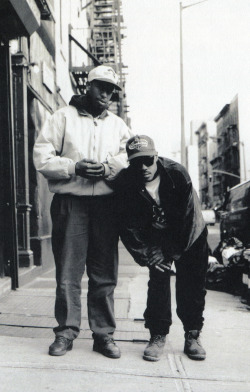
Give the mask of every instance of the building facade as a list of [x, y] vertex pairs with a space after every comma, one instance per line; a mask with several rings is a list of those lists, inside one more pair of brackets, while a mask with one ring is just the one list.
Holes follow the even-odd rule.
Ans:
[[198, 137], [197, 144], [198, 142], [198, 156], [199, 178], [199, 195], [203, 210], [204, 209], [211, 208], [213, 205], [213, 198], [214, 200], [212, 181], [212, 171], [211, 160], [215, 154], [216, 145], [214, 141], [215, 135], [215, 124], [212, 122], [203, 122], [196, 131], [195, 133]]
[[198, 156], [198, 150], [197, 145], [188, 145], [186, 149], [186, 153], [187, 169], [192, 181], [193, 186], [197, 193], [198, 195], [199, 193], [199, 175]]
[[187, 169], [191, 178], [194, 188], [199, 196], [199, 188], [200, 190], [199, 181], [199, 159], [198, 152], [199, 154], [198, 147], [198, 137], [196, 133], [195, 134], [196, 131], [199, 127], [201, 123], [200, 121], [191, 121], [190, 124], [190, 139], [188, 144], [186, 148], [186, 155]]
[[216, 207], [222, 205], [226, 193], [228, 189], [249, 178], [250, 172], [250, 159], [245, 154], [246, 146], [250, 146], [248, 131], [248, 126], [250, 118], [249, 114], [248, 105], [250, 102], [246, 97], [250, 95], [248, 91], [247, 95], [242, 93], [236, 95], [230, 103], [224, 106], [215, 118], [213, 122], [202, 123], [195, 133], [198, 135], [199, 165], [199, 191], [201, 202], [205, 208]]
[[240, 182], [240, 166], [239, 133], [238, 99], [237, 95], [230, 104], [226, 104], [215, 118], [217, 131], [215, 140], [217, 144], [217, 153], [211, 161], [213, 174], [212, 179], [214, 199], [214, 205], [220, 205], [224, 198], [225, 193], [227, 190]]

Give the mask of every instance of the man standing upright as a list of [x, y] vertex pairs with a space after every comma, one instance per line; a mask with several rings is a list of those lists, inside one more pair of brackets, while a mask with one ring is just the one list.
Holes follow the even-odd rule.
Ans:
[[90, 328], [93, 333], [94, 342], [93, 349], [110, 358], [120, 358], [120, 351], [113, 339], [115, 327], [113, 292], [117, 283], [118, 260], [117, 249], [118, 239], [117, 222], [113, 192], [106, 180], [112, 180], [122, 167], [126, 166], [127, 159], [125, 151], [126, 140], [132, 135], [123, 120], [108, 110], [111, 98], [115, 89], [121, 90], [118, 84], [118, 77], [111, 67], [100, 65], [89, 72], [86, 96], [73, 96], [68, 106], [57, 110], [45, 124], [34, 145], [34, 163], [37, 170], [47, 178], [50, 191], [55, 194], [51, 206], [52, 228], [52, 247], [55, 259], [57, 288], [56, 289], [55, 315], [58, 325], [54, 330], [56, 339], [49, 349], [49, 354], [55, 356], [63, 355], [73, 347], [73, 340], [79, 335], [81, 318], [81, 281], [86, 266], [88, 277], [88, 315]]
[[181, 165], [169, 159], [158, 157], [153, 140], [147, 136], [141, 135], [129, 139], [126, 146], [128, 158], [130, 164], [128, 168], [121, 171], [115, 182], [116, 189], [121, 199], [120, 204], [120, 233], [122, 241], [137, 263], [149, 267], [149, 275], [147, 305], [144, 315], [145, 327], [149, 329], [151, 337], [142, 357], [146, 360], [155, 361], [160, 359], [172, 321], [171, 310], [170, 274], [172, 261], [175, 260], [176, 274], [176, 291], [177, 313], [183, 324], [185, 335], [184, 351], [191, 359], [204, 360], [206, 355], [199, 338], [203, 325], [203, 314], [205, 303], [205, 282], [208, 260], [207, 230], [201, 212], [200, 203], [186, 169]]

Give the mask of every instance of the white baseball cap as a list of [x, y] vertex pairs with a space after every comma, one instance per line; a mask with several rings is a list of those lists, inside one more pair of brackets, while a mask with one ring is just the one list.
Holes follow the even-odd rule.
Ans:
[[98, 80], [110, 83], [114, 85], [118, 90], [122, 90], [118, 83], [118, 76], [115, 72], [112, 67], [108, 66], [101, 65], [94, 68], [89, 72], [88, 77], [88, 82], [90, 82], [94, 80]]

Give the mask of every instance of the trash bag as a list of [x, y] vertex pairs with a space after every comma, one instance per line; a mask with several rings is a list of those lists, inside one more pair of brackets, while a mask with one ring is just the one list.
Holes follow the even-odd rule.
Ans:
[[220, 241], [219, 243], [212, 253], [212, 256], [214, 256], [220, 264], [223, 264], [222, 258], [221, 251], [223, 245], [223, 241]]
[[238, 250], [231, 246], [229, 246], [222, 250], [222, 257], [223, 265], [225, 266], [229, 266], [230, 264], [235, 265], [240, 264], [242, 259], [242, 256], [244, 249]]
[[250, 249], [248, 248], [249, 249], [245, 249], [243, 253], [243, 255], [244, 259], [245, 259], [249, 261], [250, 261]]
[[235, 265], [237, 258], [239, 262], [241, 260], [240, 259], [245, 248], [244, 248], [243, 244], [238, 238], [234, 237], [230, 237], [230, 238], [224, 240], [220, 242], [216, 248], [214, 250], [212, 254], [217, 260], [220, 264], [227, 265], [230, 263], [230, 259]]
[[215, 257], [213, 257], [209, 256], [208, 267], [207, 273], [206, 276], [206, 288], [210, 290], [221, 291], [226, 291], [227, 287], [227, 268], [219, 263]]
[[245, 249], [241, 241], [234, 237], [221, 241], [215, 249], [213, 253], [213, 257], [217, 260], [217, 262], [209, 263], [208, 268], [206, 279], [206, 288], [208, 289], [222, 291], [230, 293], [236, 295], [240, 295], [242, 288], [242, 276], [244, 265], [244, 260], [243, 253]]
[[229, 267], [235, 265], [239, 267], [243, 267], [244, 266], [243, 253], [245, 249], [242, 242], [238, 239], [234, 237], [232, 237], [225, 241], [224, 242], [222, 252], [222, 260], [224, 265]]

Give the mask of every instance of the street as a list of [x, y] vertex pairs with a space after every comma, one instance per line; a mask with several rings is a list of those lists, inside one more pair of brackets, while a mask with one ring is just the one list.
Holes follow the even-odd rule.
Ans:
[[208, 231], [208, 242], [211, 249], [213, 251], [218, 244], [219, 244], [220, 240], [219, 223], [217, 223], [213, 226], [209, 225], [208, 227], [207, 225]]

